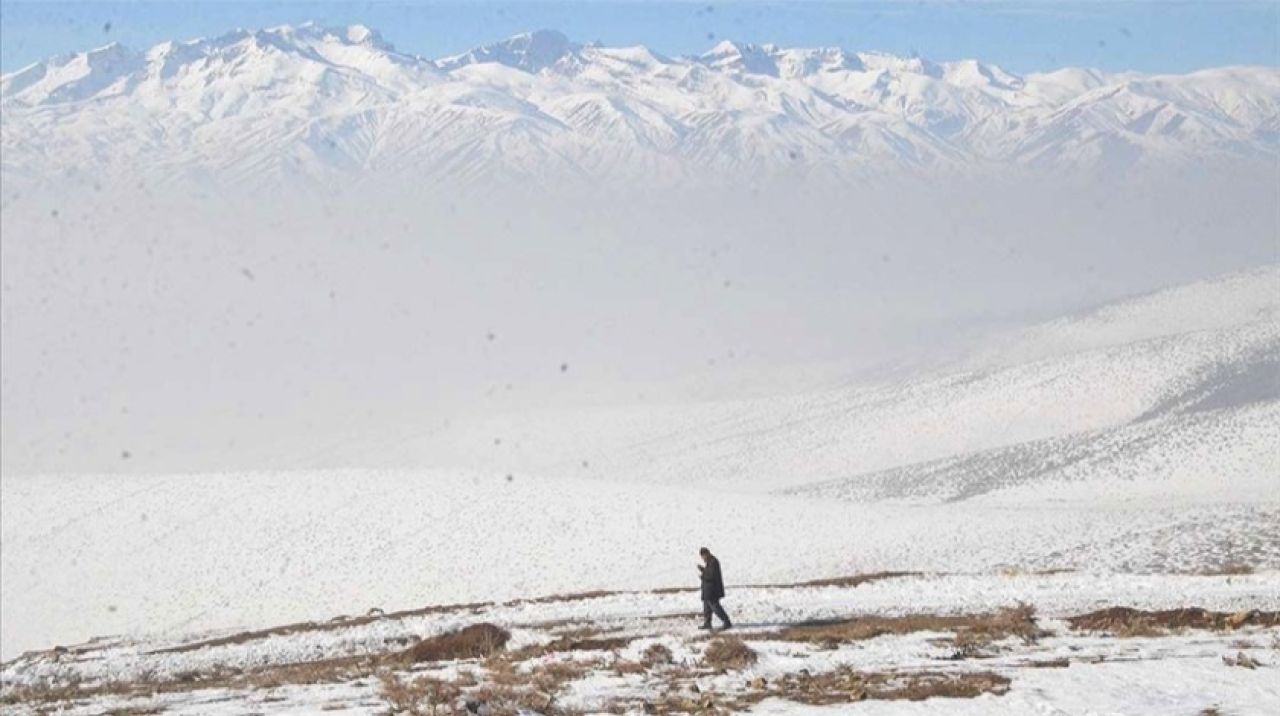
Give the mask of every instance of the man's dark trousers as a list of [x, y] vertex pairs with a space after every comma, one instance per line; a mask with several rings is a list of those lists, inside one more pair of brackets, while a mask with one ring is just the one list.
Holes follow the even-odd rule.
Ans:
[[729, 617], [721, 605], [719, 599], [712, 600], [703, 599], [703, 610], [704, 624], [709, 626], [712, 622], [712, 617], [713, 613], [717, 617], [726, 625], [730, 622]]

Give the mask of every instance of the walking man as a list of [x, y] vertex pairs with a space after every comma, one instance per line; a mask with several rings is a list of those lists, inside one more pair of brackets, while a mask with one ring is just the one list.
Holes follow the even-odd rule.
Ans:
[[707, 548], [703, 547], [699, 551], [704, 564], [698, 566], [701, 578], [701, 596], [703, 604], [703, 614], [704, 620], [699, 629], [711, 629], [713, 613], [723, 622], [723, 629], [729, 629], [732, 625], [728, 616], [720, 603], [725, 594], [720, 562]]

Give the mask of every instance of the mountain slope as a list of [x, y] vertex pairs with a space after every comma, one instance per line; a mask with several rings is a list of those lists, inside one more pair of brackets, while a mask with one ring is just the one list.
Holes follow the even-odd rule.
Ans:
[[[1274, 266], [1136, 297], [1026, 330], [955, 365], [893, 381], [757, 399], [527, 414], [485, 419], [427, 439], [357, 450], [353, 463], [466, 465], [537, 474], [576, 474], [608, 480], [692, 484], [747, 491], [786, 489], [844, 479], [842, 493], [877, 499], [894, 495], [900, 481], [902, 497], [925, 491], [939, 500], [1015, 487], [1019, 479], [1107, 480], [1118, 472], [1156, 481], [1135, 490], [1170, 489], [1172, 494], [1257, 497], [1258, 481], [1280, 473], [1273, 426], [1280, 388], [1280, 269]], [[1039, 460], [1048, 466], [1103, 452], [1120, 462], [1094, 465], [1090, 474], [1026, 472], [1025, 464]], [[974, 471], [990, 475], [991, 489], [965, 492], [953, 486], [971, 479]], [[1176, 475], [1156, 468], [1185, 461]], [[1168, 448], [1158, 455], [1146, 444], [1154, 440]], [[1215, 446], [1197, 458], [1199, 442]], [[944, 469], [955, 476], [929, 482]]]
[[882, 569], [977, 573], [1006, 567], [1124, 572], [1217, 569], [1236, 562], [1270, 570], [1280, 565], [1280, 536], [1274, 529], [1280, 483], [1279, 266], [1132, 298], [1049, 323], [1011, 339], [1022, 350], [879, 384], [749, 400], [527, 414], [473, 423], [433, 440], [346, 446], [352, 463], [416, 468], [207, 474], [6, 476], [0, 483], [0, 627], [7, 652], [110, 633], [187, 631], [236, 624], [267, 624], [382, 608], [605, 588], [666, 586], [688, 578], [694, 549], [708, 543], [732, 565], [735, 582], [783, 581]]
[[371, 176], [450, 182], [506, 176], [587, 175], [673, 180], [800, 168], [840, 176], [885, 166], [961, 170], [991, 165], [1127, 171], [1136, 167], [1230, 159], [1273, 162], [1280, 146], [1280, 69], [1231, 67], [1172, 77], [1071, 69], [1020, 76], [974, 60], [944, 63], [832, 48], [797, 49], [724, 42], [697, 58], [668, 58], [644, 48], [584, 47], [553, 31], [537, 31], [436, 61], [399, 53], [375, 32], [362, 26], [328, 29], [309, 24], [160, 44], [141, 54], [116, 45], [37, 63], [0, 78], [3, 170], [7, 178], [40, 183], [70, 174], [101, 180], [141, 173], [145, 178], [259, 185], [297, 179], [324, 182]]

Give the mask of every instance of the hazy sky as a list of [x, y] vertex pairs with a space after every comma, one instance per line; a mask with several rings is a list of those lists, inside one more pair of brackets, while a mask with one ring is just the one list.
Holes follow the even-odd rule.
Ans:
[[723, 38], [797, 46], [836, 46], [922, 55], [938, 60], [978, 58], [1020, 73], [1069, 66], [1177, 72], [1232, 64], [1280, 65], [1280, 4], [1273, 2], [784, 2], [629, 2], [604, 0], [528, 2], [289, 2], [36, 2], [7, 0], [0, 5], [0, 68], [7, 72], [55, 54], [94, 48], [115, 40], [140, 49], [164, 40], [217, 35], [237, 27], [253, 28], [312, 20], [331, 25], [362, 23], [374, 27], [401, 50], [430, 57], [444, 56], [530, 29], [557, 28], [580, 42], [598, 41], [610, 45], [644, 44], [667, 54], [697, 54]]

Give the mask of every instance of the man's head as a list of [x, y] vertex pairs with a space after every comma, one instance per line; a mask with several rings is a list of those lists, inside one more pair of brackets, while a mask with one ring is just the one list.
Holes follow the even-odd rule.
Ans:
[[700, 555], [704, 561], [708, 561], [712, 555], [709, 549], [705, 547], [701, 547], [699, 551]]

